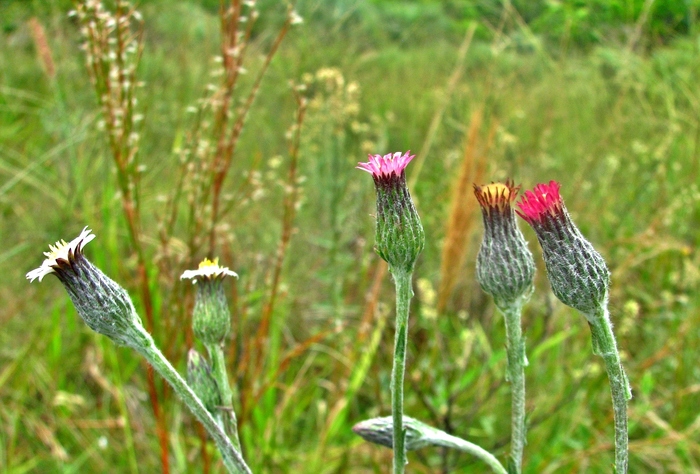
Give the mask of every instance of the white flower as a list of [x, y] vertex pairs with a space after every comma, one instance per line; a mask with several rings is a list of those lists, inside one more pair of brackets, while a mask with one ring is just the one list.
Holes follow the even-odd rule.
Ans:
[[200, 279], [212, 280], [216, 278], [228, 276], [238, 277], [238, 275], [233, 271], [226, 267], [219, 266], [218, 262], [218, 258], [214, 259], [213, 261], [206, 258], [199, 264], [198, 270], [187, 270], [181, 275], [181, 279], [192, 279], [194, 284]]
[[67, 262], [77, 254], [81, 253], [84, 246], [96, 237], [89, 228], [85, 227], [79, 236], [68, 243], [63, 240], [58, 241], [55, 245], [49, 245], [50, 252], [43, 252], [47, 258], [39, 267], [27, 273], [25, 277], [32, 282], [38, 278], [41, 282], [43, 277], [51, 273], [55, 273], [54, 267], [58, 266], [58, 261], [61, 260]]
[[302, 24], [304, 21], [302, 17], [295, 11], [291, 10], [289, 14], [289, 20], [291, 25], [295, 25]]

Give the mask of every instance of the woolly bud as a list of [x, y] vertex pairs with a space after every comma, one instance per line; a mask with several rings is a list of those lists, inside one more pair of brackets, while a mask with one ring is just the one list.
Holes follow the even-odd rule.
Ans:
[[559, 193], [560, 184], [551, 180], [549, 184], [538, 184], [533, 191], [527, 191], [518, 204], [520, 210], [518, 214], [532, 226], [541, 245], [548, 276], [554, 294], [565, 304], [583, 312], [592, 322], [592, 316], [601, 306], [605, 306], [609, 289], [610, 273], [602, 257], [582, 235], [571, 219]]
[[[374, 418], [362, 421], [353, 426], [352, 430], [366, 441], [387, 447], [393, 448], [393, 422], [392, 417], [386, 417]], [[406, 450], [415, 450], [435, 443], [430, 436], [435, 430], [435, 429], [411, 417], [403, 416], [403, 424], [405, 432], [405, 446]]]
[[414, 156], [407, 152], [403, 154], [397, 152], [393, 154], [382, 155], [369, 155], [368, 163], [358, 163], [357, 168], [371, 173], [374, 179], [377, 196], [376, 252], [389, 264], [393, 271], [411, 273], [418, 257], [425, 245], [425, 234], [418, 214], [411, 198], [406, 184], [405, 169]]
[[182, 274], [181, 279], [192, 279], [193, 284], [197, 284], [197, 289], [193, 314], [193, 330], [196, 337], [206, 344], [217, 344], [222, 342], [229, 333], [231, 328], [231, 315], [222, 282], [226, 276], [239, 276], [234, 272], [218, 265], [218, 258], [213, 261], [206, 259], [199, 264], [199, 269], [186, 271]]
[[510, 179], [504, 183], [497, 183], [481, 186], [474, 185], [475, 195], [481, 207], [485, 231], [484, 236], [477, 259], [477, 279], [485, 292], [492, 295], [497, 306], [502, 310], [514, 304], [520, 299], [529, 297], [532, 291], [535, 268], [534, 259], [521, 232], [516, 223], [515, 214], [511, 205], [516, 198], [520, 187], [516, 187]]
[[221, 398], [217, 383], [211, 372], [211, 368], [208, 362], [194, 349], [190, 349], [188, 353], [187, 372], [188, 383], [210, 413], [215, 416], [219, 413], [219, 409], [222, 405]]
[[91, 329], [108, 337], [119, 344], [128, 346], [138, 350], [148, 347], [152, 344], [152, 339], [144, 330], [140, 319], [127, 292], [86, 259], [83, 253], [84, 246], [95, 238], [86, 226], [79, 236], [68, 244], [62, 240], [50, 246], [50, 251], [44, 253], [47, 257], [40, 267], [27, 273], [26, 277], [32, 281], [38, 278], [40, 282], [44, 276], [52, 273], [56, 275], [66, 289], [78, 313]]

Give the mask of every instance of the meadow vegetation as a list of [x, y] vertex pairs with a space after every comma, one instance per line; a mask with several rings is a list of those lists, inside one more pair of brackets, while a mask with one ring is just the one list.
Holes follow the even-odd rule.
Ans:
[[[56, 281], [28, 285], [24, 273], [40, 264], [48, 243], [75, 237], [86, 224], [98, 236], [85, 252], [105, 273], [129, 290], [139, 312], [152, 311], [154, 339], [182, 372], [193, 341], [190, 327], [191, 285], [179, 281], [179, 274], [206, 256], [215, 256], [241, 276], [230, 288], [234, 332], [227, 356], [235, 382], [242, 449], [254, 472], [388, 472], [392, 451], [362, 442], [350, 429], [356, 421], [390, 414], [389, 382], [393, 344], [393, 286], [384, 264], [374, 252], [374, 190], [367, 176], [353, 167], [368, 154], [410, 150], [418, 154], [407, 177], [426, 232], [426, 247], [416, 266], [406, 373], [406, 414], [481, 445], [505, 459], [508, 450], [510, 397], [505, 375], [504, 327], [492, 302], [475, 281], [475, 260], [483, 226], [470, 185], [511, 178], [526, 188], [554, 179], [560, 182], [566, 205], [582, 232], [604, 256], [612, 272], [611, 315], [634, 397], [630, 403], [630, 472], [700, 472], [700, 370], [696, 351], [700, 337], [700, 38], [695, 29], [696, 2], [581, 2], [586, 8], [569, 7], [569, 2], [484, 2], [472, 8], [461, 2], [300, 1], [296, 9], [306, 21], [290, 29], [272, 60], [240, 134], [221, 191], [221, 217], [212, 230], [199, 220], [211, 215], [210, 203], [192, 191], [184, 151], [196, 154], [197, 132], [215, 123], [201, 118], [209, 84], [219, 81], [220, 32], [216, 1], [144, 1], [138, 6], [143, 18], [144, 50], [136, 75], [143, 85], [136, 90], [139, 140], [137, 177], [138, 232], [134, 241], [103, 117], [87, 72], [78, 21], [68, 16], [70, 1], [0, 2], [0, 230], [4, 245], [0, 251], [0, 469], [4, 472], [159, 472], [163, 464], [157, 426], [163, 427], [171, 472], [222, 472], [214, 447], [191, 416], [160, 381], [149, 383], [144, 363], [134, 354], [89, 331]], [[535, 292], [522, 317], [527, 343], [528, 435], [523, 472], [610, 472], [613, 460], [612, 413], [603, 362], [592, 355], [585, 319], [552, 296], [533, 231], [521, 224], [538, 266]], [[285, 3], [260, 1], [260, 20], [251, 33], [247, 61], [234, 100], [245, 99], [286, 18]], [[483, 467], [464, 454], [431, 448], [409, 453], [409, 472], [482, 472]], [[155, 392], [162, 419], [157, 422], [150, 395]], [[302, 122], [297, 103], [306, 99]]]

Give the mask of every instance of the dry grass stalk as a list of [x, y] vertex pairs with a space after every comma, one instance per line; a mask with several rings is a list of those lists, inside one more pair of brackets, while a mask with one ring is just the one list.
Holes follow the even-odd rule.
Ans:
[[491, 145], [495, 127], [491, 125], [486, 143], [481, 144], [480, 133], [482, 128], [483, 112], [480, 108], [472, 114], [463, 154], [459, 175], [454, 185], [450, 211], [441, 258], [440, 283], [439, 287], [437, 308], [438, 312], [444, 311], [451, 293], [459, 278], [464, 260], [468, 252], [467, 241], [475, 220], [475, 211], [478, 207], [477, 201], [472, 197], [472, 182], [482, 182], [486, 166], [486, 156]]
[[476, 23], [473, 23], [466, 33], [457, 55], [457, 60], [455, 66], [447, 84], [446, 89], [437, 109], [433, 116], [427, 133], [419, 153], [414, 161], [413, 170], [408, 179], [408, 185], [410, 189], [414, 189], [426, 158], [428, 156], [438, 130], [442, 122], [444, 113], [457, 86], [462, 76], [467, 53], [470, 47], [476, 28]]
[[70, 456], [55, 435], [55, 430], [48, 426], [42, 421], [38, 419], [32, 419], [27, 421], [28, 428], [34, 432], [38, 439], [40, 439], [50, 451], [52, 457], [57, 460], [63, 463], [70, 461]]
[[36, 17], [32, 17], [28, 22], [29, 29], [37, 51], [38, 57], [44, 71], [50, 80], [54, 80], [56, 73], [55, 63], [54, 63], [51, 50], [47, 39], [46, 32], [43, 26]]
[[[98, 0], [85, 0], [76, 4], [75, 14], [80, 22], [86, 56], [87, 69], [104, 116], [104, 124], [116, 169], [122, 207], [127, 225], [129, 237], [137, 260], [137, 279], [148, 332], [154, 334], [154, 303], [149, 281], [152, 266], [146, 256], [143, 241], [139, 195], [141, 171], [137, 155], [140, 137], [136, 129], [142, 117], [137, 111], [136, 89], [141, 84], [137, 79], [137, 71], [143, 50], [143, 22], [141, 16], [127, 0], [117, 0], [112, 13]], [[150, 402], [155, 417], [160, 446], [162, 472], [169, 473], [168, 426], [159, 400], [164, 394], [157, 389], [153, 368], [146, 363], [147, 380]]]

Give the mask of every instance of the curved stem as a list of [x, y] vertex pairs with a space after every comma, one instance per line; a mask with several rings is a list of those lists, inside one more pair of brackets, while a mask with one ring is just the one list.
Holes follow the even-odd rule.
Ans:
[[228, 471], [234, 473], [251, 474], [250, 468], [246, 464], [239, 451], [235, 448], [222, 428], [207, 410], [196, 395], [185, 381], [155, 345], [149, 334], [150, 345], [139, 349], [139, 351], [162, 377], [166, 379], [178, 395], [214, 439], [222, 455], [223, 461]]
[[596, 313], [588, 317], [592, 335], [594, 353], [602, 357], [605, 363], [611, 391], [614, 415], [615, 439], [615, 473], [620, 474], [626, 474], [628, 470], [628, 433], [627, 402], [632, 396], [627, 377], [622, 366], [607, 308], [607, 304], [603, 304]]
[[522, 472], [522, 461], [524, 449], [526, 442], [525, 409], [525, 376], [524, 369], [527, 363], [524, 338], [522, 333], [521, 316], [522, 304], [516, 302], [501, 309], [504, 315], [506, 329], [507, 363], [507, 379], [511, 387], [511, 450], [510, 455], [514, 472], [518, 474]]
[[440, 430], [436, 430], [429, 439], [431, 444], [456, 449], [468, 453], [478, 458], [484, 462], [497, 474], [508, 474], [508, 472], [495, 456], [480, 446], [455, 436], [450, 435]]
[[[490, 466], [492, 470], [498, 474], [507, 474], [508, 472], [495, 456], [480, 446], [445, 432], [411, 417], [405, 415], [403, 424], [407, 450], [414, 450], [430, 446], [440, 446], [459, 450], [470, 454], [480, 459]], [[366, 420], [355, 425], [353, 431], [367, 441], [384, 446], [391, 447], [393, 443], [393, 421], [391, 417], [381, 417]]]
[[411, 281], [412, 273], [391, 269], [396, 289], [396, 327], [393, 364], [391, 383], [393, 431], [393, 474], [404, 474], [406, 462], [405, 433], [403, 427], [403, 392], [408, 324], [409, 308], [412, 295]]

